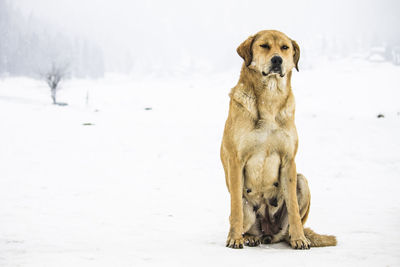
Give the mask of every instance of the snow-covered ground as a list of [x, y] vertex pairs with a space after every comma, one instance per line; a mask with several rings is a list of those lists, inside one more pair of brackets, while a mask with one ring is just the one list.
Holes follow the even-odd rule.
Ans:
[[[296, 119], [300, 141], [297, 163], [298, 171], [307, 176], [312, 194], [312, 207], [307, 225], [319, 233], [336, 234], [339, 246], [300, 251], [292, 250], [284, 243], [237, 250], [224, 248], [228, 229], [229, 199], [219, 158], [219, 148], [228, 106], [228, 93], [238, 80], [238, 70], [229, 74], [160, 81], [113, 76], [97, 81], [74, 80], [66, 82], [59, 94], [59, 101], [70, 103], [65, 107], [51, 105], [50, 93], [43, 82], [22, 78], [7, 78], [0, 81], [0, 266], [234, 266], [271, 265], [322, 266], [400, 266], [400, 260], [400, 100], [400, 68], [386, 63], [370, 63], [354, 60], [324, 64], [313, 70], [303, 70], [293, 75], [293, 87], [297, 103]], [[87, 91], [90, 99], [86, 105]]]

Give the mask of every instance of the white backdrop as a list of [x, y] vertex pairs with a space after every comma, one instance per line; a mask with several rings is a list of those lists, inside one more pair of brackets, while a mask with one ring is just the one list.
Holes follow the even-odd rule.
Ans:
[[88, 0], [81, 1], [67, 0], [14, 0], [15, 6], [21, 8], [25, 14], [36, 16], [49, 23], [58, 25], [62, 31], [78, 33], [95, 42], [103, 48], [108, 71], [141, 72], [185, 71], [190, 72], [210, 70], [220, 72], [238, 65], [240, 61], [235, 52], [236, 47], [249, 35], [264, 29], [278, 29], [297, 41], [303, 50], [302, 63], [306, 67], [310, 67], [319, 56], [330, 54], [334, 57], [357, 53], [366, 53], [373, 46], [386, 44], [390, 42], [400, 43], [400, 19], [397, 13], [400, 8], [400, 2], [393, 0], [340, 1], [297, 0], [277, 1], [264, 0], [250, 1], [227, 0], [219, 1], [188, 1], [172, 0], [168, 1]]

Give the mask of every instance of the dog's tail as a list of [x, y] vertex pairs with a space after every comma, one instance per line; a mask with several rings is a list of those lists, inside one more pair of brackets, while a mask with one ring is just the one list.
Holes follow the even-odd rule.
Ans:
[[337, 243], [336, 237], [332, 235], [321, 235], [316, 233], [312, 230], [309, 228], [305, 228], [304, 231], [305, 236], [309, 239], [311, 243], [311, 247], [320, 247], [331, 246], [335, 246]]

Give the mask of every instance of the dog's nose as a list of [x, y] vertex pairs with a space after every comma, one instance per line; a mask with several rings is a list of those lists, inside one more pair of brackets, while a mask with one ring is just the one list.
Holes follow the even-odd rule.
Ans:
[[271, 63], [274, 65], [281, 65], [283, 61], [281, 57], [279, 56], [274, 56], [273, 58], [272, 56]]

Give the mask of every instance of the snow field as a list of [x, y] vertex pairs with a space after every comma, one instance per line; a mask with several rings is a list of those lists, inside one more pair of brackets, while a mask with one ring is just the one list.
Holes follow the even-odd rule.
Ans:
[[[240, 250], [224, 248], [228, 228], [229, 198], [219, 157], [219, 148], [228, 107], [228, 93], [238, 80], [238, 71], [220, 75], [168, 80], [135, 79], [112, 75], [100, 80], [73, 80], [65, 82], [59, 94], [59, 101], [70, 103], [67, 107], [51, 106], [50, 93], [43, 82], [22, 78], [9, 78], [0, 80], [0, 225], [0, 266], [240, 266], [263, 263], [268, 264], [311, 266], [400, 266], [400, 201], [398, 197], [400, 166], [400, 110], [399, 101], [400, 69], [387, 63], [371, 63], [355, 60], [343, 60], [321, 66], [313, 70], [301, 70], [293, 75], [292, 83], [297, 105], [296, 120], [300, 141], [296, 168], [307, 177], [312, 195], [311, 211], [307, 225], [320, 234], [336, 234], [338, 247], [314, 248], [308, 251], [294, 251], [284, 243]], [[377, 119], [377, 114], [384, 114], [384, 118]], [[89, 90], [89, 105], [85, 97]]]

